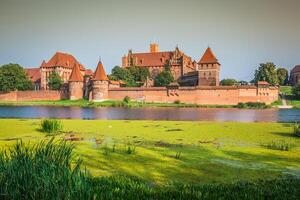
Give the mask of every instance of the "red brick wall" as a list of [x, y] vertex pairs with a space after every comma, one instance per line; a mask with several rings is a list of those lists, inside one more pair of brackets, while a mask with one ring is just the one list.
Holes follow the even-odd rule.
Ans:
[[24, 101], [43, 100], [61, 100], [63, 95], [61, 95], [60, 91], [42, 90], [38, 90], [40, 91], [15, 91], [8, 93], [0, 93], [0, 100], [5, 101]]
[[204, 87], [182, 87], [176, 90], [169, 90], [165, 88], [113, 88], [109, 89], [109, 99], [122, 100], [126, 96], [128, 96], [135, 100], [142, 100], [146, 102], [169, 102], [171, 103], [177, 100], [186, 103], [190, 103], [212, 105], [235, 105], [240, 102], [265, 102], [266, 104], [270, 104], [278, 99], [278, 89], [270, 87], [265, 90], [264, 95], [259, 93], [257, 87], [253, 86], [227, 87], [221, 87], [215, 86], [211, 87], [207, 86], [208, 87], [202, 86]]

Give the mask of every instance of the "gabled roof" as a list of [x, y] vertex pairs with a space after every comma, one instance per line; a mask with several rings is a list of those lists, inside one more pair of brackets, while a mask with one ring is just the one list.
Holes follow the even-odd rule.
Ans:
[[294, 73], [300, 72], [300, 65], [296, 65], [291, 71], [291, 74]]
[[108, 78], [106, 74], [103, 66], [101, 61], [100, 60], [97, 66], [96, 70], [94, 74], [93, 80], [99, 81], [103, 81], [108, 80]]
[[76, 65], [74, 64], [78, 64], [81, 70], [85, 70], [84, 66], [80, 63], [77, 61], [75, 57], [69, 54], [60, 52], [56, 52], [52, 58], [47, 62], [43, 61], [41, 65], [41, 67], [61, 67], [72, 68]]
[[83, 81], [83, 77], [80, 71], [79, 65], [77, 64], [75, 64], [75, 65], [70, 76], [69, 81], [77, 82], [81, 82]]
[[40, 81], [41, 77], [40, 68], [24, 68], [25, 71], [27, 75], [33, 83], [39, 81]]
[[137, 59], [136, 62], [137, 60], [136, 66], [142, 67], [157, 66], [164, 66], [166, 61], [171, 59], [174, 53], [173, 51], [168, 51], [166, 52], [158, 52], [140, 53], [134, 53], [133, 52], [132, 57]]
[[212, 51], [210, 47], [208, 47], [198, 63], [201, 64], [212, 64], [217, 63], [219, 64], [218, 60]]

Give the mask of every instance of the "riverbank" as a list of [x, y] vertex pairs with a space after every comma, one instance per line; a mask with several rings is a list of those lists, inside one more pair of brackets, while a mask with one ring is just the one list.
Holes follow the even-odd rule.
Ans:
[[[169, 182], [194, 183], [229, 183], [234, 181], [276, 178], [286, 174], [300, 176], [300, 146], [299, 139], [292, 136], [293, 128], [291, 124], [279, 123], [247, 123], [225, 122], [193, 122], [161, 121], [95, 120], [62, 120], [64, 132], [56, 136], [56, 139], [66, 139], [76, 145], [75, 151], [78, 158], [83, 159], [83, 164], [92, 175], [98, 177], [122, 174], [135, 177], [161, 185]], [[40, 120], [12, 119], [0, 119], [0, 147], [6, 148], [15, 144], [17, 140], [21, 139], [32, 144], [44, 139], [51, 139], [39, 130]], [[287, 146], [288, 150], [273, 149], [282, 145]]]
[[169, 103], [162, 103], [130, 101], [131, 102], [109, 100], [101, 102], [93, 102], [86, 100], [59, 100], [57, 101], [0, 101], [0, 106], [55, 106], [78, 107], [88, 107], [92, 108], [99, 107], [122, 107], [131, 108], [154, 107], [163, 107], [186, 108], [244, 108], [259, 109], [263, 109], [272, 108], [272, 106], [258, 103], [240, 103], [237, 105], [208, 105], [192, 104], [188, 104], [179, 102]]

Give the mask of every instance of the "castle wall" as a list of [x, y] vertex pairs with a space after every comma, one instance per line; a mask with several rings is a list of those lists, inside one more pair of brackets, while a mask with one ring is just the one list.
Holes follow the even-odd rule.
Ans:
[[169, 89], [161, 87], [157, 88], [110, 88], [108, 91], [108, 98], [114, 100], [122, 100], [126, 96], [128, 96], [135, 100], [149, 102], [153, 102], [172, 103], [175, 101], [179, 100], [180, 102], [196, 104], [213, 105], [235, 105], [241, 102], [265, 102], [267, 105], [277, 100], [278, 100], [278, 88], [273, 87], [265, 88], [264, 92], [258, 92], [260, 89], [255, 86], [230, 86], [226, 87], [218, 86], [204, 86], [200, 87], [181, 87], [178, 89]]
[[0, 93], [0, 101], [29, 101], [48, 100], [58, 100], [66, 98], [62, 95], [64, 94], [59, 91], [47, 90], [36, 90], [34, 91], [14, 91], [7, 93]]

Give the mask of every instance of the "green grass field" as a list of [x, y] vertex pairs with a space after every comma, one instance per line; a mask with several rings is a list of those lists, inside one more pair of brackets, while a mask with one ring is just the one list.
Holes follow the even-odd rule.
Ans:
[[291, 105], [295, 108], [300, 108], [300, 99], [296, 99], [292, 94], [292, 87], [290, 86], [281, 86], [280, 88], [280, 92], [283, 94], [285, 94], [287, 100], [287, 104], [290, 105]]
[[[164, 184], [168, 182], [195, 183], [232, 182], [239, 180], [252, 180], [262, 178], [272, 178], [287, 174], [300, 176], [300, 138], [292, 137], [292, 124], [270, 123], [196, 122], [156, 121], [118, 121], [84, 120], [62, 120], [64, 127], [64, 132], [55, 137], [62, 138], [71, 134], [84, 140], [72, 142], [76, 144], [76, 155], [83, 160], [83, 165], [95, 176], [106, 176], [123, 174], [135, 176], [148, 181], [159, 184]], [[39, 131], [40, 120], [12, 119], [0, 119], [0, 147], [6, 148], [16, 143], [18, 139], [33, 143], [49, 137]], [[276, 142], [289, 144], [291, 150], [287, 151], [275, 150], [264, 147]]]

